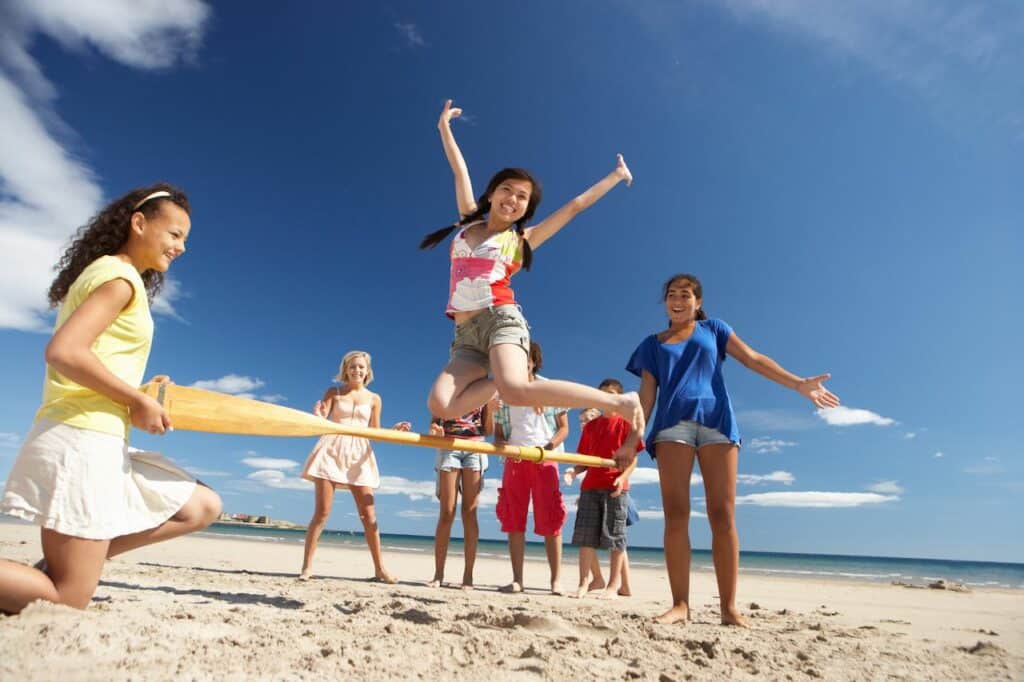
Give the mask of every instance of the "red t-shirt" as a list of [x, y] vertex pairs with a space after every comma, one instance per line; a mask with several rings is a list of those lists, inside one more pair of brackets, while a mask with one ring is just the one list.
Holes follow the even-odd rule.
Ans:
[[[622, 445], [630, 431], [630, 424], [618, 414], [596, 417], [584, 426], [577, 450], [580, 454], [585, 454], [608, 458]], [[614, 481], [622, 472], [614, 468], [598, 467], [586, 467], [584, 478], [581, 485], [581, 490], [595, 489], [606, 490], [614, 489]], [[637, 453], [645, 448], [641, 438], [637, 448]], [[623, 490], [629, 490], [629, 484], [627, 480]]]

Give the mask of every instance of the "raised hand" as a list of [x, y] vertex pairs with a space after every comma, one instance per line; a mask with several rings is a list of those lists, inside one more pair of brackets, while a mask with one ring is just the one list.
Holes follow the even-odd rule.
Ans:
[[445, 435], [444, 430], [441, 424], [434, 423], [432, 422], [429, 427], [428, 431], [428, 435], [441, 437]]
[[617, 154], [617, 166], [615, 171], [625, 182], [627, 186], [630, 186], [633, 179], [631, 172], [625, 162], [622, 154]]
[[830, 378], [831, 374], [824, 374], [813, 377], [805, 378], [798, 382], [794, 388], [802, 395], [807, 398], [819, 408], [831, 408], [838, 407], [840, 402], [838, 397], [824, 387], [823, 382]]
[[448, 126], [452, 120], [459, 117], [462, 112], [462, 108], [452, 108], [452, 99], [447, 99], [440, 116], [438, 124], [440, 126]]
[[400, 421], [396, 423], [391, 429], [401, 431], [411, 431], [413, 425], [408, 421]]

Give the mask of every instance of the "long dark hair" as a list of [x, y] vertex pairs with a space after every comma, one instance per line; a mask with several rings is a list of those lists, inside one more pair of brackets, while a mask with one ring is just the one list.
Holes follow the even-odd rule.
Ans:
[[[184, 192], [165, 182], [160, 182], [147, 187], [136, 188], [110, 203], [78, 230], [55, 268], [59, 272], [48, 290], [48, 300], [51, 307], [55, 307], [63, 301], [73, 283], [87, 266], [99, 257], [117, 253], [129, 239], [131, 216], [136, 212], [140, 212], [149, 219], [155, 216], [164, 202], [172, 202], [190, 214], [190, 205]], [[163, 285], [164, 274], [155, 270], [148, 270], [141, 275], [149, 300], [154, 298]], [[138, 205], [148, 195], [161, 191], [169, 192], [169, 196], [156, 197]]]
[[[664, 283], [663, 287], [662, 300], [666, 301], [670, 287], [678, 282], [684, 282], [688, 283], [695, 297], [703, 302], [702, 286], [699, 280], [695, 275], [684, 273], [680, 273], [672, 276]], [[695, 320], [704, 320], [708, 319], [706, 314], [702, 305], [697, 311], [695, 315]]]
[[[542, 198], [542, 189], [538, 181], [527, 171], [521, 168], [503, 168], [491, 178], [484, 192], [477, 201], [477, 209], [452, 225], [437, 230], [424, 237], [419, 246], [421, 250], [435, 247], [452, 233], [456, 229], [481, 219], [490, 212], [490, 197], [500, 184], [508, 179], [524, 180], [531, 183], [532, 188], [525, 214], [513, 224], [518, 236], [523, 237], [526, 225], [532, 218]], [[532, 263], [532, 249], [526, 240], [522, 238], [523, 258], [522, 269], [529, 270]]]

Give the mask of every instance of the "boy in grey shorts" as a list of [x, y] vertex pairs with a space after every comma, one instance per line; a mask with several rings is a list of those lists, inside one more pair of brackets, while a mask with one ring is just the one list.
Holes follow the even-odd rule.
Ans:
[[[631, 464], [623, 471], [601, 467], [576, 466], [565, 473], [565, 482], [570, 485], [579, 473], [585, 472], [579, 498], [572, 543], [579, 548], [580, 580], [576, 596], [581, 598], [589, 591], [604, 588], [601, 597], [610, 598], [630, 595], [628, 580], [628, 558], [626, 552], [626, 528], [629, 503], [628, 480], [637, 463], [635, 457]], [[630, 431], [630, 424], [619, 415], [601, 415], [586, 423], [577, 449], [579, 453], [608, 458], [622, 445]], [[610, 549], [611, 554], [608, 582], [606, 586], [597, 567], [596, 549]], [[602, 391], [622, 393], [622, 384], [614, 379], [606, 379], [598, 386]], [[638, 445], [638, 451], [644, 447], [641, 441]]]

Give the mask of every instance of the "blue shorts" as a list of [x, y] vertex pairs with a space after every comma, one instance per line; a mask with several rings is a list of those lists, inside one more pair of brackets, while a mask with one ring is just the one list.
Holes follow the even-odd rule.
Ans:
[[655, 444], [659, 442], [667, 442], [680, 443], [698, 449], [707, 445], [727, 443], [733, 443], [730, 439], [714, 428], [707, 427], [694, 421], [682, 421], [676, 425], [665, 429], [656, 434], [653, 440]]
[[486, 471], [488, 467], [488, 458], [486, 454], [454, 450], [443, 449], [439, 449], [435, 459], [435, 471], [451, 471], [465, 469], [480, 471]]

